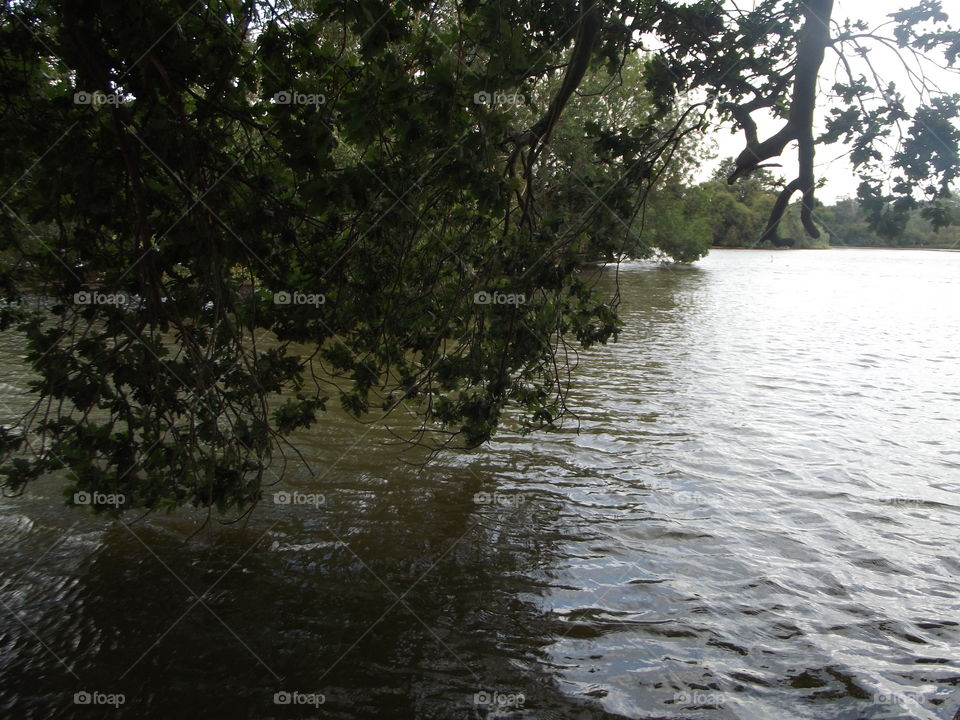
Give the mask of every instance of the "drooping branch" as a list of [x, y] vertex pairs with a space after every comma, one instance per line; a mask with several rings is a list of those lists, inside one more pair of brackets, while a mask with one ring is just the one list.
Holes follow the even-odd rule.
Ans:
[[778, 227], [791, 197], [798, 190], [803, 193], [801, 219], [806, 232], [813, 237], [819, 237], [820, 233], [813, 221], [812, 212], [815, 201], [816, 179], [814, 169], [815, 142], [813, 136], [813, 125], [819, 69], [823, 61], [826, 47], [831, 43], [829, 24], [833, 9], [833, 0], [809, 0], [804, 6], [804, 20], [797, 48], [797, 59], [792, 72], [793, 84], [787, 121], [779, 131], [762, 141], [758, 138], [756, 124], [750, 113], [770, 104], [760, 101], [727, 107], [743, 129], [747, 140], [746, 147], [735, 160], [735, 168], [727, 180], [730, 184], [756, 170], [761, 163], [782, 154], [788, 143], [795, 140], [798, 144], [799, 177], [785, 187], [773, 208], [763, 238], [776, 239]]
[[771, 211], [770, 218], [766, 227], [760, 239], [762, 241], [769, 240], [778, 246], [790, 244], [787, 242], [783, 242], [779, 237], [777, 231], [780, 220], [785, 212], [790, 200], [793, 195], [800, 187], [801, 183], [799, 177], [790, 182], [781, 190]]
[[740, 125], [746, 137], [748, 147], [759, 145], [757, 125], [750, 114], [762, 108], [769, 108], [773, 106], [779, 96], [786, 88], [791, 78], [787, 75], [779, 79], [772, 90], [763, 96], [756, 90], [754, 99], [748, 102], [739, 104], [731, 103], [723, 103], [722, 107], [728, 111]]
[[579, 15], [573, 49], [560, 86], [542, 117], [525, 132], [512, 134], [509, 139], [514, 146], [507, 164], [507, 175], [514, 175], [516, 162], [525, 151], [522, 161], [527, 186], [522, 194], [517, 192], [522, 209], [521, 221], [532, 221], [533, 200], [531, 179], [533, 166], [543, 145], [547, 142], [552, 131], [573, 94], [579, 86], [589, 66], [591, 56], [602, 25], [601, 13], [596, 0], [579, 0]]
[[561, 86], [552, 99], [547, 111], [532, 127], [530, 131], [534, 137], [534, 143], [546, 142], [568, 101], [581, 82], [589, 66], [590, 57], [601, 26], [600, 12], [596, 0], [580, 0], [580, 12], [574, 46]]
[[515, 143], [515, 150], [511, 159], [511, 165], [522, 148], [528, 147], [535, 151], [538, 145], [547, 141], [550, 134], [571, 97], [579, 86], [589, 66], [590, 59], [601, 25], [601, 16], [596, 0], [580, 0], [576, 34], [573, 49], [560, 87], [554, 95], [545, 113], [524, 133], [516, 135], [510, 139]]

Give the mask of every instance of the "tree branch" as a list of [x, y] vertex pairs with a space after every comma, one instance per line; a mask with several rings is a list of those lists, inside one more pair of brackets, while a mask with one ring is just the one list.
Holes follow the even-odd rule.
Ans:
[[784, 189], [773, 208], [763, 238], [776, 238], [778, 227], [791, 195], [798, 190], [803, 192], [802, 220], [806, 232], [813, 237], [819, 237], [820, 233], [812, 219], [816, 182], [814, 168], [815, 143], [813, 137], [813, 124], [818, 76], [827, 46], [831, 43], [829, 24], [833, 8], [833, 0], [811, 0], [804, 4], [804, 20], [797, 48], [797, 59], [792, 72], [793, 82], [790, 108], [787, 120], [781, 129], [763, 141], [758, 141], [756, 124], [749, 113], [765, 105], [753, 103], [729, 107], [731, 113], [743, 128], [747, 141], [746, 147], [735, 160], [735, 168], [727, 180], [729, 184], [753, 172], [762, 163], [781, 154], [790, 141], [798, 142], [799, 176]]

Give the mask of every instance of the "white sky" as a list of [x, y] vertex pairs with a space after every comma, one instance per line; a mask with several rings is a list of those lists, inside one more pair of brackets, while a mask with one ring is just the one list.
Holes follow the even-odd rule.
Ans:
[[[845, 196], [855, 196], [860, 181], [847, 157], [843, 156], [846, 148], [839, 143], [831, 146], [817, 146], [817, 175], [827, 179], [826, 185], [818, 191], [818, 199], [828, 203]], [[917, 1], [905, 0], [836, 0], [833, 19], [842, 24], [845, 18], [861, 19], [867, 22], [871, 31], [888, 20], [887, 14], [915, 5]], [[907, 74], [895, 51], [874, 43], [869, 59], [882, 78], [895, 82], [899, 91], [904, 95], [908, 110], [916, 105], [918, 94], [912, 90]], [[717, 160], [704, 166], [703, 177], [708, 176], [715, 168], [721, 158], [735, 156], [743, 149], [744, 143], [742, 132], [732, 135], [728, 126], [712, 135], [717, 144]], [[821, 91], [829, 91], [836, 77], [841, 78], [842, 68], [837, 68], [837, 54], [828, 48], [820, 74]], [[946, 92], [960, 92], [960, 75], [942, 71], [925, 62], [927, 74]], [[795, 177], [797, 169], [795, 147], [788, 146], [781, 160], [784, 168], [771, 168], [771, 172], [788, 179]], [[756, 114], [761, 139], [778, 128], [780, 121]], [[954, 0], [944, 2], [944, 10], [950, 17], [949, 25], [954, 29], [960, 24], [960, 6], [951, 10]], [[856, 76], [861, 70], [870, 76], [863, 62], [854, 56], [851, 61]], [[822, 105], [818, 110], [818, 123], [821, 128], [825, 113]], [[743, 10], [748, 9], [753, 3], [741, 0], [737, 4]], [[889, 27], [877, 34], [889, 35]]]

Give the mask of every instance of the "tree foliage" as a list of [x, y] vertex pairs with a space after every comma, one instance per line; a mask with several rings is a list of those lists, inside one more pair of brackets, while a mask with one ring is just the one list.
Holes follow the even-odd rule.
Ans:
[[[534, 429], [560, 420], [574, 349], [617, 336], [615, 300], [596, 296], [578, 270], [587, 249], [614, 258], [652, 245], [634, 224], [682, 143], [716, 111], [740, 124], [748, 142], [730, 178], [744, 178], [795, 139], [800, 142], [800, 176], [786, 189], [802, 191], [808, 232], [816, 74], [825, 51], [865, 40], [854, 25], [823, 32], [832, 4], [823, 0], [765, 0], [752, 11], [731, 15], [717, 2], [632, 1], [528, 3], [214, 0], [200, 5], [184, 0], [7, 0], [0, 25], [3, 286], [7, 296], [0, 323], [24, 335], [36, 402], [23, 418], [0, 433], [4, 487], [14, 493], [42, 474], [64, 471], [68, 490], [123, 493], [129, 507], [152, 509], [191, 504], [235, 513], [250, 509], [288, 451], [285, 439], [333, 401], [368, 422], [408, 409], [424, 419], [413, 441], [437, 448], [456, 438], [474, 446], [491, 437], [508, 405], [521, 408], [523, 428]], [[894, 163], [899, 172], [891, 192], [908, 209], [918, 179], [941, 198], [956, 174], [956, 98], [940, 94], [909, 117], [889, 90], [852, 75], [837, 91], [847, 101], [821, 141], [848, 139], [866, 176], [861, 197], [886, 204], [874, 149], [893, 121], [909, 123]], [[601, 111], [616, 105], [615, 82], [598, 91], [611, 99], [589, 111], [584, 79], [621, 76], [650, 36], [660, 44], [643, 66], [643, 111], [618, 122]], [[895, 19], [895, 45], [956, 58], [957, 33], [941, 30], [940, 4], [928, 1]], [[666, 194], [658, 217], [661, 250], [681, 260], [699, 256], [708, 227], [681, 227], [688, 196]], [[600, 205], [562, 177], [573, 139], [589, 147], [595, 170], [581, 178]], [[783, 118], [785, 131], [760, 142], [750, 114], [764, 108]], [[786, 190], [770, 214], [771, 234], [789, 195]], [[602, 216], [601, 234], [583, 230]]]
[[[796, 143], [798, 173], [782, 190], [769, 216], [764, 239], [777, 237], [778, 226], [793, 195], [801, 193], [801, 217], [805, 231], [814, 238], [821, 233], [813, 219], [817, 181], [814, 164], [816, 145], [845, 141], [852, 147], [851, 160], [863, 179], [858, 193], [875, 228], [891, 222], [883, 217], [884, 209], [892, 206], [898, 222], [917, 204], [918, 194], [931, 202], [930, 218], [937, 221], [936, 209], [950, 196], [950, 188], [960, 170], [960, 132], [956, 125], [960, 95], [943, 90], [925, 71], [952, 68], [960, 51], [960, 32], [951, 29], [939, 0], [926, 0], [890, 15], [890, 21], [873, 30], [863, 21], [835, 21], [833, 0], [785, 1], [767, 0], [729, 20], [723, 4], [703, 0], [667, 11], [658, 28], [666, 46], [655, 85], [679, 90], [706, 89], [716, 100], [718, 111], [743, 131], [746, 142], [727, 181], [732, 184], [781, 156], [791, 143]], [[878, 52], [893, 52], [919, 97], [919, 105], [910, 111], [894, 82], [884, 80], [871, 58]], [[818, 90], [821, 66], [828, 50], [837, 57], [844, 72], [833, 84], [831, 100]], [[780, 129], [761, 139], [755, 116], [766, 112], [781, 120]], [[819, 110], [827, 115], [826, 132], [815, 135], [815, 115]]]

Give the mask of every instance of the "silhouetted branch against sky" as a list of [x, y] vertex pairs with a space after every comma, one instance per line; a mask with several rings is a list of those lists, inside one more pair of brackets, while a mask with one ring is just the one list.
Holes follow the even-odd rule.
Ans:
[[[928, 91], [960, 92], [960, 69], [945, 69], [942, 54], [922, 55], [898, 49], [895, 44], [865, 37], [860, 42], [861, 46], [869, 49], [868, 61], [850, 54], [845, 56], [854, 75], [864, 74], [872, 81], [894, 82], [910, 111], [923, 99], [929, 99]], [[851, 147], [841, 142], [833, 145], [818, 147], [815, 168], [817, 175], [824, 183], [817, 193], [818, 200], [829, 203], [843, 197], [855, 197], [860, 179], [852, 168], [848, 157]], [[916, 5], [915, 0], [835, 0], [832, 27], [834, 36], [847, 19], [865, 21], [869, 28], [864, 34], [892, 37], [891, 13]], [[838, 53], [828, 49], [820, 71], [819, 84], [820, 107], [815, 115], [815, 136], [825, 129], [823, 101], [827, 100], [834, 82], [847, 79], [847, 66]], [[710, 138], [716, 142], [716, 160], [703, 166], [699, 177], [706, 180], [716, 168], [721, 159], [738, 155], [744, 148], [744, 133], [727, 124], [713, 131]], [[760, 138], [771, 136], [783, 123], [763, 110], [753, 115]], [[797, 174], [791, 159], [796, 157], [796, 143], [792, 142], [785, 150], [785, 161], [782, 167], [772, 167], [771, 172], [788, 182]], [[746, 12], [754, 8], [755, 2], [728, 2], [730, 10]], [[955, 28], [958, 12], [945, 5], [943, 10], [951, 16], [950, 25]], [[895, 147], [889, 147], [889, 155], [893, 154]]]

